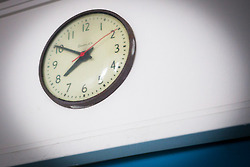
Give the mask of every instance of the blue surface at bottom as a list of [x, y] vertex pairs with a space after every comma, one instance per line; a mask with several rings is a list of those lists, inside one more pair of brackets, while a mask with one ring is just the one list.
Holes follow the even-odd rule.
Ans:
[[98, 166], [101, 167], [161, 167], [172, 167], [187, 166], [194, 167], [198, 166], [207, 167], [219, 166], [236, 167], [250, 167], [250, 138], [241, 139], [221, 142], [212, 144], [208, 144], [197, 146], [190, 147], [168, 151], [163, 151], [124, 158], [118, 159], [87, 165], [85, 166], [90, 167]]
[[[52, 159], [26, 164], [19, 165], [19, 167], [53, 167], [58, 166], [63, 167], [74, 166], [78, 166], [86, 164], [91, 164], [88, 167], [98, 166], [103, 167], [109, 166], [114, 167], [128, 167], [141, 166], [149, 167], [153, 166], [158, 167], [167, 166], [171, 167], [182, 166], [200, 166], [204, 167], [211, 166], [237, 166], [250, 167], [250, 124], [240, 126], [209, 131], [196, 134], [191, 134], [170, 138], [129, 145], [102, 150], [74, 155]], [[211, 143], [209, 144], [203, 144], [205, 143]]]

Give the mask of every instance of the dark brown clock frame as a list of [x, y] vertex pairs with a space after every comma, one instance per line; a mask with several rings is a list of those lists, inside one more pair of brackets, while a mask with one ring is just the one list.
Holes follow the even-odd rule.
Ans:
[[[69, 19], [60, 26], [52, 35], [46, 44], [43, 51], [40, 59], [39, 68], [39, 77], [41, 85], [44, 90], [49, 97], [56, 103], [62, 106], [69, 108], [77, 109], [80, 108], [85, 108], [96, 104], [107, 98], [109, 96], [122, 84], [127, 77], [129, 73], [130, 72], [134, 62], [136, 50], [136, 43], [135, 36], [131, 27], [122, 17], [112, 11], [100, 9], [93, 9], [95, 10], [91, 10], [80, 13], [76, 15]], [[43, 71], [44, 61], [45, 55], [50, 45], [54, 39], [57, 35], [62, 29], [73, 21], [81, 17], [83, 17], [90, 14], [94, 14], [95, 13], [101, 13], [110, 15], [118, 19], [124, 26], [128, 33], [129, 37], [129, 48], [128, 57], [124, 66], [124, 67], [119, 75], [111, 85], [102, 92], [88, 99], [79, 101], [68, 101], [60, 99], [55, 96], [49, 91], [45, 85], [43, 78], [44, 76]]]

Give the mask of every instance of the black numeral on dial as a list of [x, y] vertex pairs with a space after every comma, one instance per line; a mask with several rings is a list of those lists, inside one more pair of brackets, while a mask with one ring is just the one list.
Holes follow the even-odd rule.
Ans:
[[98, 84], [102, 84], [103, 82], [102, 77], [100, 75], [98, 78]]
[[65, 46], [61, 45], [59, 46], [61, 47], [56, 47], [56, 55], [58, 53], [62, 53], [63, 51], [63, 47]]
[[58, 63], [59, 62], [55, 61], [51, 64], [55, 67], [53, 68], [56, 69], [56, 68], [58, 64]]
[[67, 86], [68, 86], [67, 91], [68, 92], [70, 88], [71, 84], [72, 83], [68, 83]]
[[59, 75], [56, 76], [56, 81], [55, 81], [57, 84], [60, 83], [61, 79], [61, 76]]
[[115, 69], [116, 65], [114, 60], [111, 65], [111, 68]]
[[85, 83], [82, 88], [82, 92], [85, 93], [87, 92], [87, 88]]
[[115, 44], [116, 49], [115, 52], [116, 53], [118, 53], [120, 49], [119, 46], [119, 44]]
[[85, 23], [84, 25], [83, 23], [82, 30], [83, 32], [88, 31], [89, 31], [89, 28], [90, 24], [89, 23]]
[[100, 30], [102, 30], [102, 23], [100, 23]]
[[74, 31], [70, 32], [68, 30], [68, 40], [73, 39], [74, 39]]
[[111, 36], [111, 39], [115, 38], [115, 32], [114, 30]]

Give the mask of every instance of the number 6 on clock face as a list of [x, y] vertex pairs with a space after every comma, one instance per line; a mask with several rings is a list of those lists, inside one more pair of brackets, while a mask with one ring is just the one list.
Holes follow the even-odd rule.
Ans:
[[41, 84], [45, 92], [53, 101], [62, 106], [70, 108], [84, 108], [95, 104], [105, 99], [117, 89], [123, 82], [129, 73], [134, 62], [136, 46], [135, 37], [131, 27], [123, 18], [113, 12], [105, 10], [91, 10], [79, 14], [73, 17], [68, 20], [58, 28], [48, 41], [42, 53], [39, 68], [39, 75]]

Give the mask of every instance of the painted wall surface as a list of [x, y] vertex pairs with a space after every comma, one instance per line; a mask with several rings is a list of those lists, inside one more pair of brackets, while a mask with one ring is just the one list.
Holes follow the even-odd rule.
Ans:
[[[249, 5], [248, 1], [216, 1], [152, 0], [141, 1], [97, 0], [61, 0], [0, 18], [0, 72], [1, 76], [0, 87], [0, 166], [12, 165], [88, 152], [125, 145], [217, 129], [250, 123], [250, 93], [249, 89], [250, 81], [250, 63]], [[107, 99], [96, 105], [85, 109], [75, 110], [64, 108], [56, 104], [47, 97], [39, 82], [38, 69], [41, 54], [46, 43], [55, 30], [69, 18], [79, 13], [91, 9], [106, 9], [115, 12], [127, 20], [133, 29], [137, 43], [136, 57], [133, 68], [124, 83]]]

